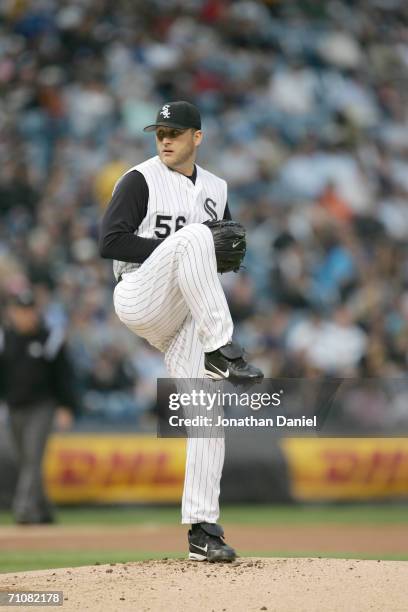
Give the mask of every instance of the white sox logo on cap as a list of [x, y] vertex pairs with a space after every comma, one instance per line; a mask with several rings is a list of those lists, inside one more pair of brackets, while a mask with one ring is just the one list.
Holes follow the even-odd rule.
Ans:
[[165, 103], [158, 112], [156, 118], [156, 122], [145, 127], [144, 131], [148, 132], [153, 131], [159, 126], [166, 126], [181, 130], [192, 128], [196, 130], [201, 130], [201, 119], [199, 111], [195, 106], [188, 102], [184, 101], [177, 101], [173, 102]]
[[161, 111], [160, 114], [161, 115], [166, 119], [168, 119], [170, 116], [170, 111], [169, 104], [167, 104], [163, 106]]

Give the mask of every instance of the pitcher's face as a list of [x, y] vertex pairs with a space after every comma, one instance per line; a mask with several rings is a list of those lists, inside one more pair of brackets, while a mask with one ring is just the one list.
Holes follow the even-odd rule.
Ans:
[[202, 139], [202, 134], [201, 130], [195, 130], [191, 128], [183, 130], [169, 127], [157, 127], [156, 132], [156, 143], [158, 154], [162, 162], [170, 168], [177, 170], [177, 169], [190, 163], [194, 163], [196, 157], [197, 149]]

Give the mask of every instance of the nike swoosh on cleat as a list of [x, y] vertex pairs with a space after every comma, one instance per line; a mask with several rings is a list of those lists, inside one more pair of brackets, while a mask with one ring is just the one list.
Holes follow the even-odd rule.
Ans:
[[205, 547], [203, 547], [199, 546], [195, 544], [193, 544], [191, 545], [198, 549], [206, 553], [207, 553], [208, 548], [208, 544], [207, 543]]
[[220, 374], [226, 378], [230, 377], [229, 376], [229, 372], [228, 368], [224, 373], [222, 370], [215, 366], [216, 365], [211, 364], [211, 367], [218, 371]]

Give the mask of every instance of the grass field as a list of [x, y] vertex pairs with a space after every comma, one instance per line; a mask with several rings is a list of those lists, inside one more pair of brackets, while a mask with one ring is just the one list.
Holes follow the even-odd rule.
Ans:
[[[224, 507], [221, 514], [220, 522], [225, 523], [264, 525], [277, 524], [351, 524], [408, 524], [408, 504], [373, 505], [357, 504], [355, 505], [298, 505], [294, 506], [268, 505], [241, 505]], [[63, 508], [58, 511], [58, 523], [62, 525], [133, 525], [150, 523], [167, 524], [176, 524], [180, 522], [180, 509], [176, 507], [96, 507]], [[2, 511], [0, 515], [0, 525], [13, 525], [11, 513]]]
[[[359, 526], [378, 526], [379, 530], [385, 526], [408, 526], [408, 505], [392, 505], [290, 506], [230, 506], [223, 509], [220, 521], [226, 528], [249, 525], [261, 528], [282, 526], [283, 530], [292, 526], [320, 526], [324, 525]], [[146, 550], [122, 550], [118, 549], [106, 550], [52, 550], [34, 551], [28, 550], [3, 550], [0, 554], [0, 572], [4, 572], [86, 565], [92, 565], [96, 563], [115, 563], [167, 557], [182, 557], [186, 555], [169, 550], [157, 552]], [[86, 508], [63, 508], [58, 511], [58, 525], [64, 527], [101, 526], [117, 527], [130, 526], [156, 526], [177, 525], [180, 520], [179, 508], [170, 507], [125, 507], [121, 508], [99, 507]], [[256, 550], [244, 551], [249, 556], [300, 557], [319, 556], [321, 551], [317, 545], [315, 550], [301, 550], [294, 552], [286, 550], [274, 550], [260, 552]], [[0, 512], [0, 534], [9, 531], [6, 526], [12, 526], [13, 522], [10, 513]], [[380, 559], [401, 560], [408, 560], [408, 546], [406, 554], [382, 554]], [[348, 554], [347, 550], [340, 555], [324, 553], [325, 557], [339, 557], [356, 558], [355, 554]], [[358, 558], [378, 558], [363, 553]]]

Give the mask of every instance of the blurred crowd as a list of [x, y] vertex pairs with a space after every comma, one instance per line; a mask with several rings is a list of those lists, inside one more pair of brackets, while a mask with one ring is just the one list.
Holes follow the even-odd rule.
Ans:
[[243, 272], [222, 278], [236, 326], [235, 334], [267, 376], [297, 376], [394, 377], [406, 374], [408, 345], [408, 4], [402, 0], [255, 1], [249, 0], [116, 0], [7, 0], [0, 4], [0, 295], [32, 284], [49, 323], [65, 328], [81, 387], [85, 414], [90, 421], [126, 419], [141, 423], [154, 402], [156, 376], [166, 376], [161, 356], [117, 321], [112, 302], [113, 278], [110, 262], [100, 260], [97, 248], [98, 223], [115, 181], [126, 169], [154, 154], [154, 138], [141, 132], [166, 100], [186, 99], [198, 105], [203, 115], [205, 137], [197, 163], [228, 180], [231, 215], [247, 227], [249, 248]]

